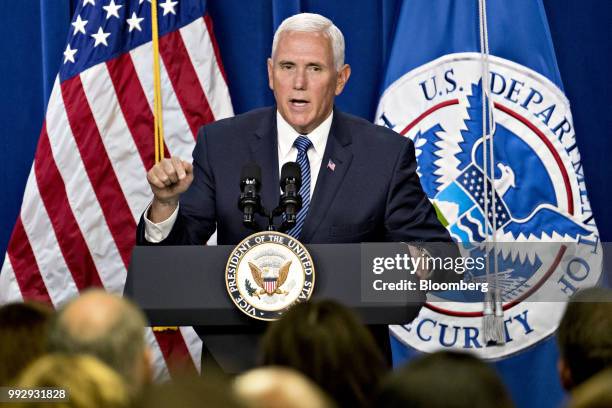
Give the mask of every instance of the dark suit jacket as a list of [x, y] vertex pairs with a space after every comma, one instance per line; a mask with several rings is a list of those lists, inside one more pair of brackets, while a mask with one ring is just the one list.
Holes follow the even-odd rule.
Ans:
[[[301, 241], [305, 243], [334, 243], [408, 241], [433, 242], [452, 240], [437, 218], [433, 208], [421, 187], [416, 171], [415, 151], [412, 141], [386, 128], [374, 125], [360, 118], [340, 112], [336, 109], [313, 196], [302, 232]], [[279, 198], [279, 175], [276, 116], [276, 109], [269, 106], [201, 127], [193, 154], [194, 180], [189, 189], [181, 196], [178, 218], [171, 232], [162, 245], [181, 245], [204, 244], [217, 227], [219, 244], [236, 244], [253, 232], [242, 225], [242, 215], [237, 205], [240, 189], [240, 175], [242, 166], [249, 162], [256, 162], [262, 167], [262, 204], [270, 210], [277, 206]], [[138, 244], [147, 244], [144, 238], [144, 223], [142, 219], [138, 228]], [[330, 159], [336, 164], [333, 171], [327, 166]], [[266, 220], [258, 216], [259, 224], [266, 227]]]
[[[416, 171], [415, 149], [411, 141], [386, 128], [374, 125], [360, 118], [340, 112], [336, 109], [313, 195], [300, 240], [305, 243], [334, 243], [406, 241], [432, 242], [451, 241], [449, 234], [437, 219], [435, 212], [420, 184]], [[194, 180], [189, 189], [181, 196], [178, 217], [170, 234], [160, 245], [200, 245], [205, 243], [216, 228], [218, 232], [217, 243], [235, 245], [254, 232], [242, 226], [242, 215], [238, 207], [240, 175], [243, 164], [257, 162], [262, 168], [262, 203], [269, 211], [277, 206], [280, 194], [276, 116], [275, 107], [256, 110], [201, 127], [193, 154]], [[203, 364], [207, 365], [216, 360], [225, 372], [238, 372], [254, 366], [258, 336], [264, 327], [257, 327], [249, 336], [240, 328], [234, 335], [224, 331], [218, 333], [196, 328], [204, 341]], [[390, 362], [390, 348], [387, 326], [372, 326], [372, 331]], [[138, 228], [137, 244], [147, 245], [144, 235], [144, 222], [141, 218]], [[268, 221], [258, 216], [259, 225], [266, 227]], [[333, 171], [327, 166], [330, 159], [336, 164]]]

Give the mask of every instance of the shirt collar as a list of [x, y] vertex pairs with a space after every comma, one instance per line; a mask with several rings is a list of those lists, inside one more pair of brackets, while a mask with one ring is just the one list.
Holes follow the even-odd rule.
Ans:
[[[280, 156], [278, 157], [284, 157], [288, 155], [296, 138], [300, 135], [282, 116], [277, 110], [276, 116], [277, 120], [278, 143]], [[323, 154], [330, 131], [333, 118], [333, 109], [329, 116], [316, 128], [306, 136], [309, 138], [313, 145], [314, 150], [317, 155], [322, 156]]]

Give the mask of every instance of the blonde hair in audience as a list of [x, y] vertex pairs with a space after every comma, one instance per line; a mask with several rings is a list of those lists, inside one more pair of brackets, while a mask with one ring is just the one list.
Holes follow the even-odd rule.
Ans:
[[12, 405], [15, 408], [21, 407], [38, 408], [123, 408], [128, 407], [130, 402], [126, 387], [123, 382], [122, 377], [96, 358], [86, 355], [49, 354], [35, 361], [21, 374], [16, 383], [16, 387], [29, 388], [52, 387], [67, 390], [68, 397], [66, 401], [46, 402], [30, 402]]

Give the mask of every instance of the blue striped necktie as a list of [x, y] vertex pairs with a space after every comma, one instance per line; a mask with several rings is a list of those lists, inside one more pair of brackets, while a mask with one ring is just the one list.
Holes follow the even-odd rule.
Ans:
[[297, 148], [298, 152], [297, 158], [296, 160], [300, 168], [302, 183], [299, 193], [302, 199], [302, 207], [296, 218], [296, 224], [292, 229], [288, 231], [288, 234], [297, 239], [299, 239], [309, 207], [310, 201], [310, 183], [311, 179], [309, 159], [308, 160], [307, 151], [313, 146], [311, 141], [306, 136], [298, 136], [293, 145]]

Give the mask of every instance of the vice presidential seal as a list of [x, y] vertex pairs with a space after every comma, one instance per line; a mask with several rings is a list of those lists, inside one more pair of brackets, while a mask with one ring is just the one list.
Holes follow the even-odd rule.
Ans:
[[311, 256], [307, 250], [299, 241], [288, 235], [282, 233], [266, 231], [254, 234], [246, 238], [235, 247], [230, 256], [226, 266], [225, 277], [227, 290], [232, 300], [239, 310], [253, 318], [261, 320], [276, 320], [294, 304], [306, 301], [311, 297], [314, 288], [315, 278], [315, 272]]

